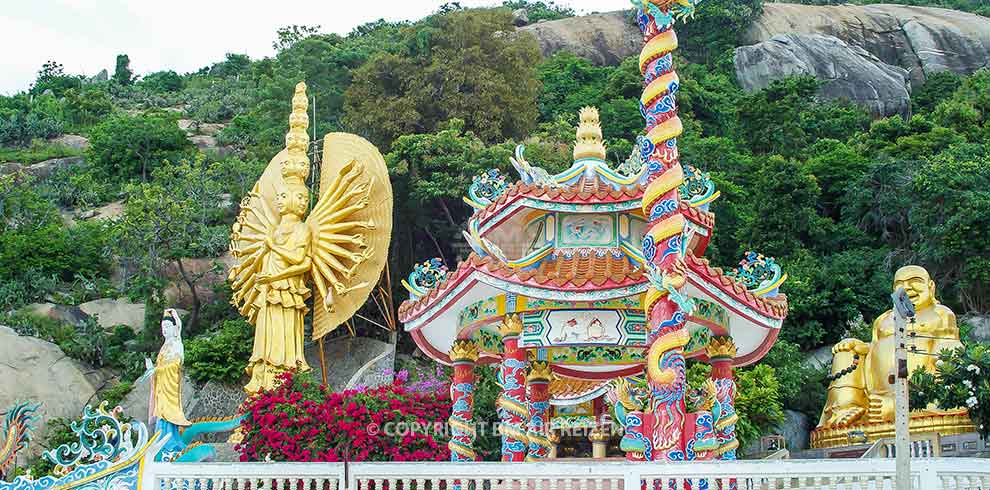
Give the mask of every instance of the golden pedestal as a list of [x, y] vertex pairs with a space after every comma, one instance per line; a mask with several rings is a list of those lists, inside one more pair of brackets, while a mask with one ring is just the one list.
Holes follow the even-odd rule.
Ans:
[[[810, 444], [812, 448], [823, 449], [873, 443], [881, 439], [894, 437], [895, 433], [894, 423], [890, 422], [878, 424], [853, 424], [841, 427], [821, 428], [812, 431]], [[973, 432], [977, 431], [965, 409], [944, 411], [928, 411], [912, 413], [909, 422], [909, 429], [912, 436], [936, 433], [943, 436]]]

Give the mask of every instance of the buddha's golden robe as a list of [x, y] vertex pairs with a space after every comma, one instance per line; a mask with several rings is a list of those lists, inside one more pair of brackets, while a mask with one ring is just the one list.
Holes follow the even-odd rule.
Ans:
[[[304, 320], [307, 310], [306, 301], [311, 293], [305, 282], [305, 271], [297, 274], [256, 286], [261, 290], [254, 303], [258, 313], [252, 355], [247, 367], [251, 380], [245, 388], [248, 393], [254, 393], [265, 387], [275, 386], [275, 378], [285, 371], [307, 371], [311, 369], [304, 356]], [[304, 222], [297, 222], [287, 228], [279, 226], [273, 237], [274, 244], [295, 253], [293, 257], [288, 257], [276, 250], [269, 250], [266, 255], [261, 272], [272, 277], [277, 277], [292, 266], [296, 266], [308, 258], [310, 242], [310, 230]]]

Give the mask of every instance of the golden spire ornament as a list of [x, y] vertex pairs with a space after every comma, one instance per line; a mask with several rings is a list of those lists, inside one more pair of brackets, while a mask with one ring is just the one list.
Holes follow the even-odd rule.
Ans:
[[579, 123], [576, 133], [576, 137], [573, 152], [573, 157], [575, 161], [587, 158], [591, 158], [600, 160], [604, 160], [606, 156], [606, 148], [604, 144], [598, 109], [593, 107], [584, 107], [579, 112]]
[[306, 84], [301, 82], [295, 87], [285, 149], [272, 159], [262, 176], [241, 203], [241, 210], [232, 230], [230, 250], [236, 262], [229, 275], [233, 291], [232, 302], [255, 328], [253, 351], [246, 370], [251, 379], [244, 389], [250, 394], [275, 387], [278, 376], [285, 371], [309, 371], [304, 351], [304, 327], [308, 299], [314, 294], [313, 338], [318, 339], [336, 329], [363, 305], [384, 268], [392, 225], [392, 194], [386, 166], [381, 153], [369, 142], [355, 135], [332, 132], [324, 137], [319, 199], [307, 217], [310, 199], [306, 183], [310, 170]]

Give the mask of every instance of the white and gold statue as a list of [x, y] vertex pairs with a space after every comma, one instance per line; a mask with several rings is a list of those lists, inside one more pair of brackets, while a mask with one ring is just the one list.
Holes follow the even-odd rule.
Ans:
[[180, 429], [192, 425], [184, 414], [181, 392], [183, 379], [182, 370], [184, 358], [184, 349], [181, 337], [182, 322], [176, 310], [169, 308], [164, 311], [161, 323], [161, 329], [164, 341], [153, 368], [151, 382], [151, 398], [149, 404], [149, 422], [159, 432], [170, 435], [170, 444], [178, 444]]
[[274, 387], [276, 378], [285, 371], [309, 371], [304, 354], [304, 321], [309, 296], [315, 292], [312, 338], [318, 339], [335, 329], [355, 313], [375, 286], [385, 265], [392, 223], [392, 193], [384, 158], [372, 144], [357, 136], [344, 133], [330, 133], [324, 137], [320, 181], [320, 196], [309, 215], [310, 196], [306, 183], [310, 170], [306, 85], [300, 81], [294, 93], [285, 149], [273, 158], [262, 176], [241, 204], [241, 211], [233, 228], [230, 249], [237, 262], [228, 275], [234, 291], [232, 302], [255, 327], [253, 352], [246, 370], [251, 378], [244, 390], [251, 394]]

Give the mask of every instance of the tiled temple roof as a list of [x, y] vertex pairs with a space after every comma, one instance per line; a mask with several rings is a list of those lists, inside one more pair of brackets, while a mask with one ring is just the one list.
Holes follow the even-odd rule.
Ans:
[[600, 204], [631, 201], [641, 198], [645, 187], [639, 184], [624, 186], [619, 190], [614, 189], [611, 185], [597, 176], [592, 178], [583, 177], [572, 185], [560, 187], [551, 187], [538, 184], [526, 184], [519, 180], [508, 186], [501, 195], [484, 209], [477, 212], [475, 218], [482, 220], [497, 212], [507, 203], [522, 197], [529, 197], [541, 200], [565, 203]]
[[[526, 197], [546, 201], [581, 204], [606, 204], [632, 201], [641, 199], [645, 190], [645, 185], [637, 183], [624, 186], [617, 190], [597, 175], [591, 178], [583, 177], [573, 185], [562, 187], [550, 187], [537, 184], [525, 184], [520, 180], [508, 186], [499, 197], [483, 209], [476, 212], [472, 219], [476, 219], [482, 222], [501, 211], [506, 205], [518, 199]], [[679, 206], [686, 218], [710, 229], [714, 226], [714, 213], [691, 207], [687, 203], [682, 201]]]
[[688, 267], [712, 284], [744, 303], [769, 317], [781, 319], [785, 318], [788, 310], [786, 295], [779, 293], [773, 297], [756, 296], [735, 279], [726, 275], [721, 268], [711, 266], [708, 259], [701, 257], [696, 257], [692, 254], [688, 253], [685, 257]]
[[[618, 257], [610, 253], [599, 256], [593, 252], [586, 255], [576, 252], [569, 257], [560, 256], [555, 260], [546, 260], [536, 269], [512, 269], [491, 256], [481, 257], [473, 253], [453, 271], [449, 272], [439, 284], [425, 295], [415, 300], [404, 301], [398, 308], [399, 320], [405, 322], [432, 304], [474, 270], [478, 270], [514, 282], [552, 289], [581, 289], [592, 285], [598, 288], [621, 287], [647, 280], [642, 269], [634, 266], [623, 256]], [[783, 293], [773, 297], [756, 296], [735, 279], [726, 275], [721, 268], [712, 267], [707, 259], [687, 253], [686, 260], [688, 267], [710, 284], [714, 285], [732, 297], [771, 318], [785, 318], [787, 313], [787, 298]]]
[[398, 310], [400, 321], [406, 321], [414, 313], [424, 308], [459, 282], [465, 276], [476, 270], [514, 282], [551, 289], [581, 289], [593, 286], [600, 289], [625, 286], [642, 282], [645, 278], [643, 271], [632, 264], [626, 256], [606, 251], [602, 254], [589, 250], [576, 250], [568, 255], [559, 255], [553, 260], [544, 260], [537, 269], [513, 269], [491, 256], [482, 257], [473, 253], [464, 261], [460, 262], [456, 270], [450, 272], [427, 294], [415, 300], [407, 300], [400, 305]]

